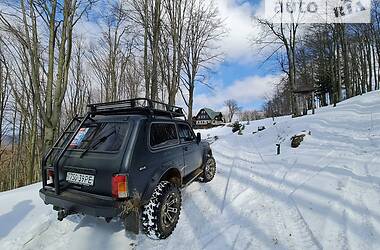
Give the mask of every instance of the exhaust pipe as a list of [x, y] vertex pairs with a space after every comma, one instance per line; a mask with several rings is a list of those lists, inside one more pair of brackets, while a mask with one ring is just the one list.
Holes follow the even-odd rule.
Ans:
[[66, 217], [71, 214], [73, 214], [68, 210], [64, 209], [60, 209], [58, 212], [58, 218], [56, 218], [60, 221], [61, 221]]

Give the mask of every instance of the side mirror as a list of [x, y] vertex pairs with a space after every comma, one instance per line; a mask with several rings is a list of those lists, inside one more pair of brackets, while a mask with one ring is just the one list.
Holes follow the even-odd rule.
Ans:
[[197, 133], [196, 140], [197, 143], [199, 144], [201, 141], [201, 134], [199, 133]]

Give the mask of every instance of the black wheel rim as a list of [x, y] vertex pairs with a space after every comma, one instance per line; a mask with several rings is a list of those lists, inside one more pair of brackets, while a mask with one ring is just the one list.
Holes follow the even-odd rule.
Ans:
[[168, 228], [175, 224], [176, 221], [178, 216], [179, 208], [179, 198], [177, 194], [173, 192], [168, 195], [168, 196], [165, 203], [163, 204], [161, 217], [162, 219], [162, 223], [165, 228]]
[[205, 170], [205, 176], [207, 179], [211, 179], [214, 175], [216, 167], [215, 164], [214, 160], [210, 158], [210, 159], [207, 160]]

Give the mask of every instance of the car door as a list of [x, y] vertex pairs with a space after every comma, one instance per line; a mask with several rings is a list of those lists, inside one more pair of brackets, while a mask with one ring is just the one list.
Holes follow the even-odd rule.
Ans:
[[149, 141], [152, 154], [152, 163], [156, 165], [159, 161], [161, 166], [165, 169], [173, 167], [177, 168], [182, 171], [183, 175], [185, 173], [184, 168], [184, 161], [182, 149], [180, 143], [176, 126], [175, 122], [152, 122], [150, 130], [150, 136]]
[[178, 129], [180, 141], [182, 146], [184, 156], [185, 168], [185, 173], [186, 175], [190, 173], [201, 166], [202, 162], [202, 153], [200, 145], [196, 142], [196, 137], [189, 125], [184, 123], [179, 123], [178, 125]]

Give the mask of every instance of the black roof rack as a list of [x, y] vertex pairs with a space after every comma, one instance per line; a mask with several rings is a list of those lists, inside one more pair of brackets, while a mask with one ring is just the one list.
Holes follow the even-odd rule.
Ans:
[[136, 99], [131, 99], [112, 102], [101, 103], [91, 104], [88, 105], [89, 111], [92, 115], [107, 114], [137, 114], [144, 113], [150, 115], [155, 115], [168, 116], [172, 118], [178, 117], [182, 117], [186, 118], [183, 108], [163, 103], [164, 102], [155, 101], [145, 98], [134, 98]]

